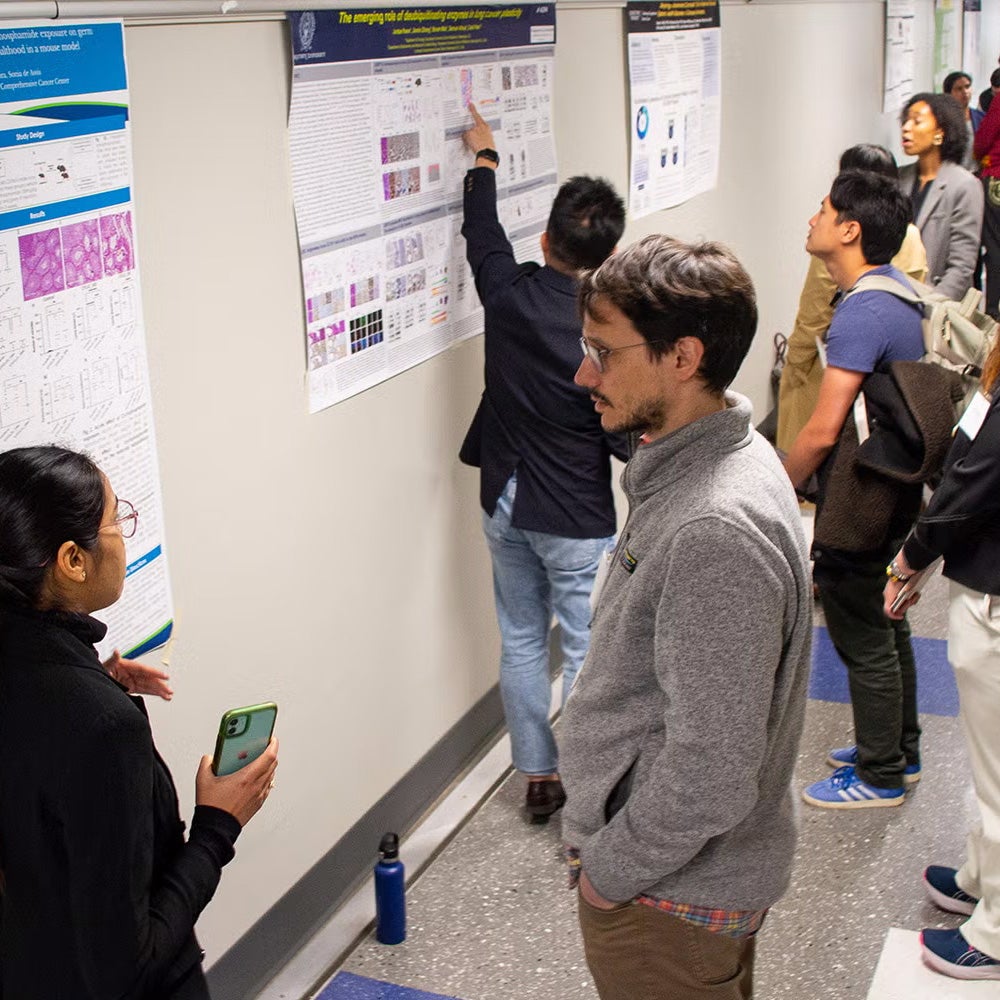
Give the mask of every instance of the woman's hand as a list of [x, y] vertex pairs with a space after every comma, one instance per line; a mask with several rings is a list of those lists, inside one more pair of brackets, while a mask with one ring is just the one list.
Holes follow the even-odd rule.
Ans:
[[903, 619], [905, 615], [919, 600], [921, 595], [919, 591], [910, 595], [899, 608], [893, 611], [892, 606], [906, 584], [891, 578], [887, 583], [884, 592], [884, 612], [890, 619], [899, 620]]
[[173, 691], [168, 685], [169, 675], [165, 671], [128, 659], [122, 658], [119, 651], [115, 650], [110, 658], [103, 663], [104, 668], [111, 677], [126, 688], [130, 694], [157, 696], [168, 702], [172, 699]]
[[216, 776], [212, 771], [212, 758], [206, 755], [202, 758], [196, 778], [196, 804], [211, 806], [229, 813], [243, 826], [254, 816], [268, 796], [273, 785], [277, 762], [278, 740], [273, 736], [263, 754], [249, 764], [230, 775]]
[[884, 590], [884, 613], [892, 620], [902, 620], [908, 610], [916, 604], [920, 597], [921, 592], [917, 591], [907, 598], [901, 606], [893, 612], [892, 607], [904, 587], [913, 588], [927, 570], [914, 571], [910, 568], [901, 549], [892, 561], [907, 578], [906, 583], [890, 576]]

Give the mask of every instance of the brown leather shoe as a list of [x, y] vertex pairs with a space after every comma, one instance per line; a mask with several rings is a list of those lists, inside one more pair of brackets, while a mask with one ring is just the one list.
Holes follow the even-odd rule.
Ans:
[[557, 779], [529, 780], [527, 790], [525, 803], [527, 811], [532, 818], [532, 822], [541, 823], [547, 822], [548, 818], [562, 807], [567, 799], [561, 781]]

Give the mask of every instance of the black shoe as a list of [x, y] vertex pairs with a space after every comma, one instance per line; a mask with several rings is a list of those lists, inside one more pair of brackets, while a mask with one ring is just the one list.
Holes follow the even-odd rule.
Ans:
[[565, 805], [566, 796], [560, 779], [546, 779], [544, 780], [529, 780], [525, 802], [526, 808], [534, 823], [546, 823], [549, 817]]

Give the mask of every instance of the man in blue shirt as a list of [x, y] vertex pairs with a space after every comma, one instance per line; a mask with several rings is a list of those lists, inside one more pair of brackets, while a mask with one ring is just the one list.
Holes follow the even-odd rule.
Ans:
[[[826, 761], [836, 769], [831, 777], [807, 787], [803, 798], [812, 805], [839, 809], [901, 805], [905, 798], [905, 784], [919, 779], [920, 768], [915, 666], [907, 622], [886, 619], [881, 605], [886, 566], [917, 515], [910, 490], [900, 496], [884, 538], [866, 552], [819, 552], [814, 572], [831, 640], [848, 669], [857, 745], [832, 750]], [[836, 309], [828, 334], [827, 361], [816, 409], [783, 460], [793, 484], [800, 490], [830, 455], [853, 408], [867, 374], [886, 370], [893, 361], [918, 361], [924, 353], [920, 308], [882, 290], [863, 290], [844, 297]], [[910, 288], [905, 276], [889, 264], [904, 238], [910, 207], [892, 179], [865, 172], [841, 172], [810, 223], [806, 249], [825, 263], [841, 294], [850, 292], [863, 276], [885, 275]], [[824, 501], [818, 500], [817, 519]]]
[[580, 362], [582, 325], [577, 302], [579, 271], [599, 266], [615, 247], [624, 229], [625, 205], [608, 182], [587, 177], [573, 177], [559, 189], [540, 245], [545, 264], [519, 264], [497, 215], [497, 164], [492, 128], [470, 104], [474, 125], [463, 137], [476, 162], [465, 177], [463, 233], [467, 256], [485, 312], [485, 391], [460, 452], [461, 461], [479, 468], [484, 530], [492, 557], [496, 609], [502, 640], [500, 683], [515, 767], [529, 777], [526, 806], [533, 819], [543, 821], [566, 801], [558, 775], [557, 750], [550, 723], [549, 632], [553, 613], [561, 626], [564, 700], [584, 658], [589, 641], [590, 595], [601, 556], [611, 543], [616, 528], [609, 455], [628, 458], [624, 437], [605, 435], [586, 390], [573, 383]]

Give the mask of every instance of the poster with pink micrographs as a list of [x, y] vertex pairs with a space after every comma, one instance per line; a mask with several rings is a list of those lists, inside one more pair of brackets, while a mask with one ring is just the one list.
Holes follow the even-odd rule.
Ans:
[[126, 540], [126, 585], [121, 600], [100, 615], [110, 628], [101, 653], [117, 648], [127, 655], [137, 655], [164, 643], [171, 633], [173, 616], [164, 534], [137, 253], [126, 65], [121, 21], [12, 23], [0, 24], [0, 451], [38, 444], [56, 444], [88, 453], [106, 473], [119, 496], [128, 499], [139, 512], [135, 533]]
[[493, 128], [500, 157], [497, 172], [497, 210], [518, 261], [535, 260], [558, 183], [552, 110], [556, 29], [556, 5], [322, 9], [289, 14], [293, 64], [289, 133], [292, 183], [300, 250], [305, 318], [306, 385], [309, 410], [314, 413], [367, 390], [482, 332], [483, 315], [461, 234], [464, 178], [475, 158], [461, 137], [472, 124], [470, 102]]

